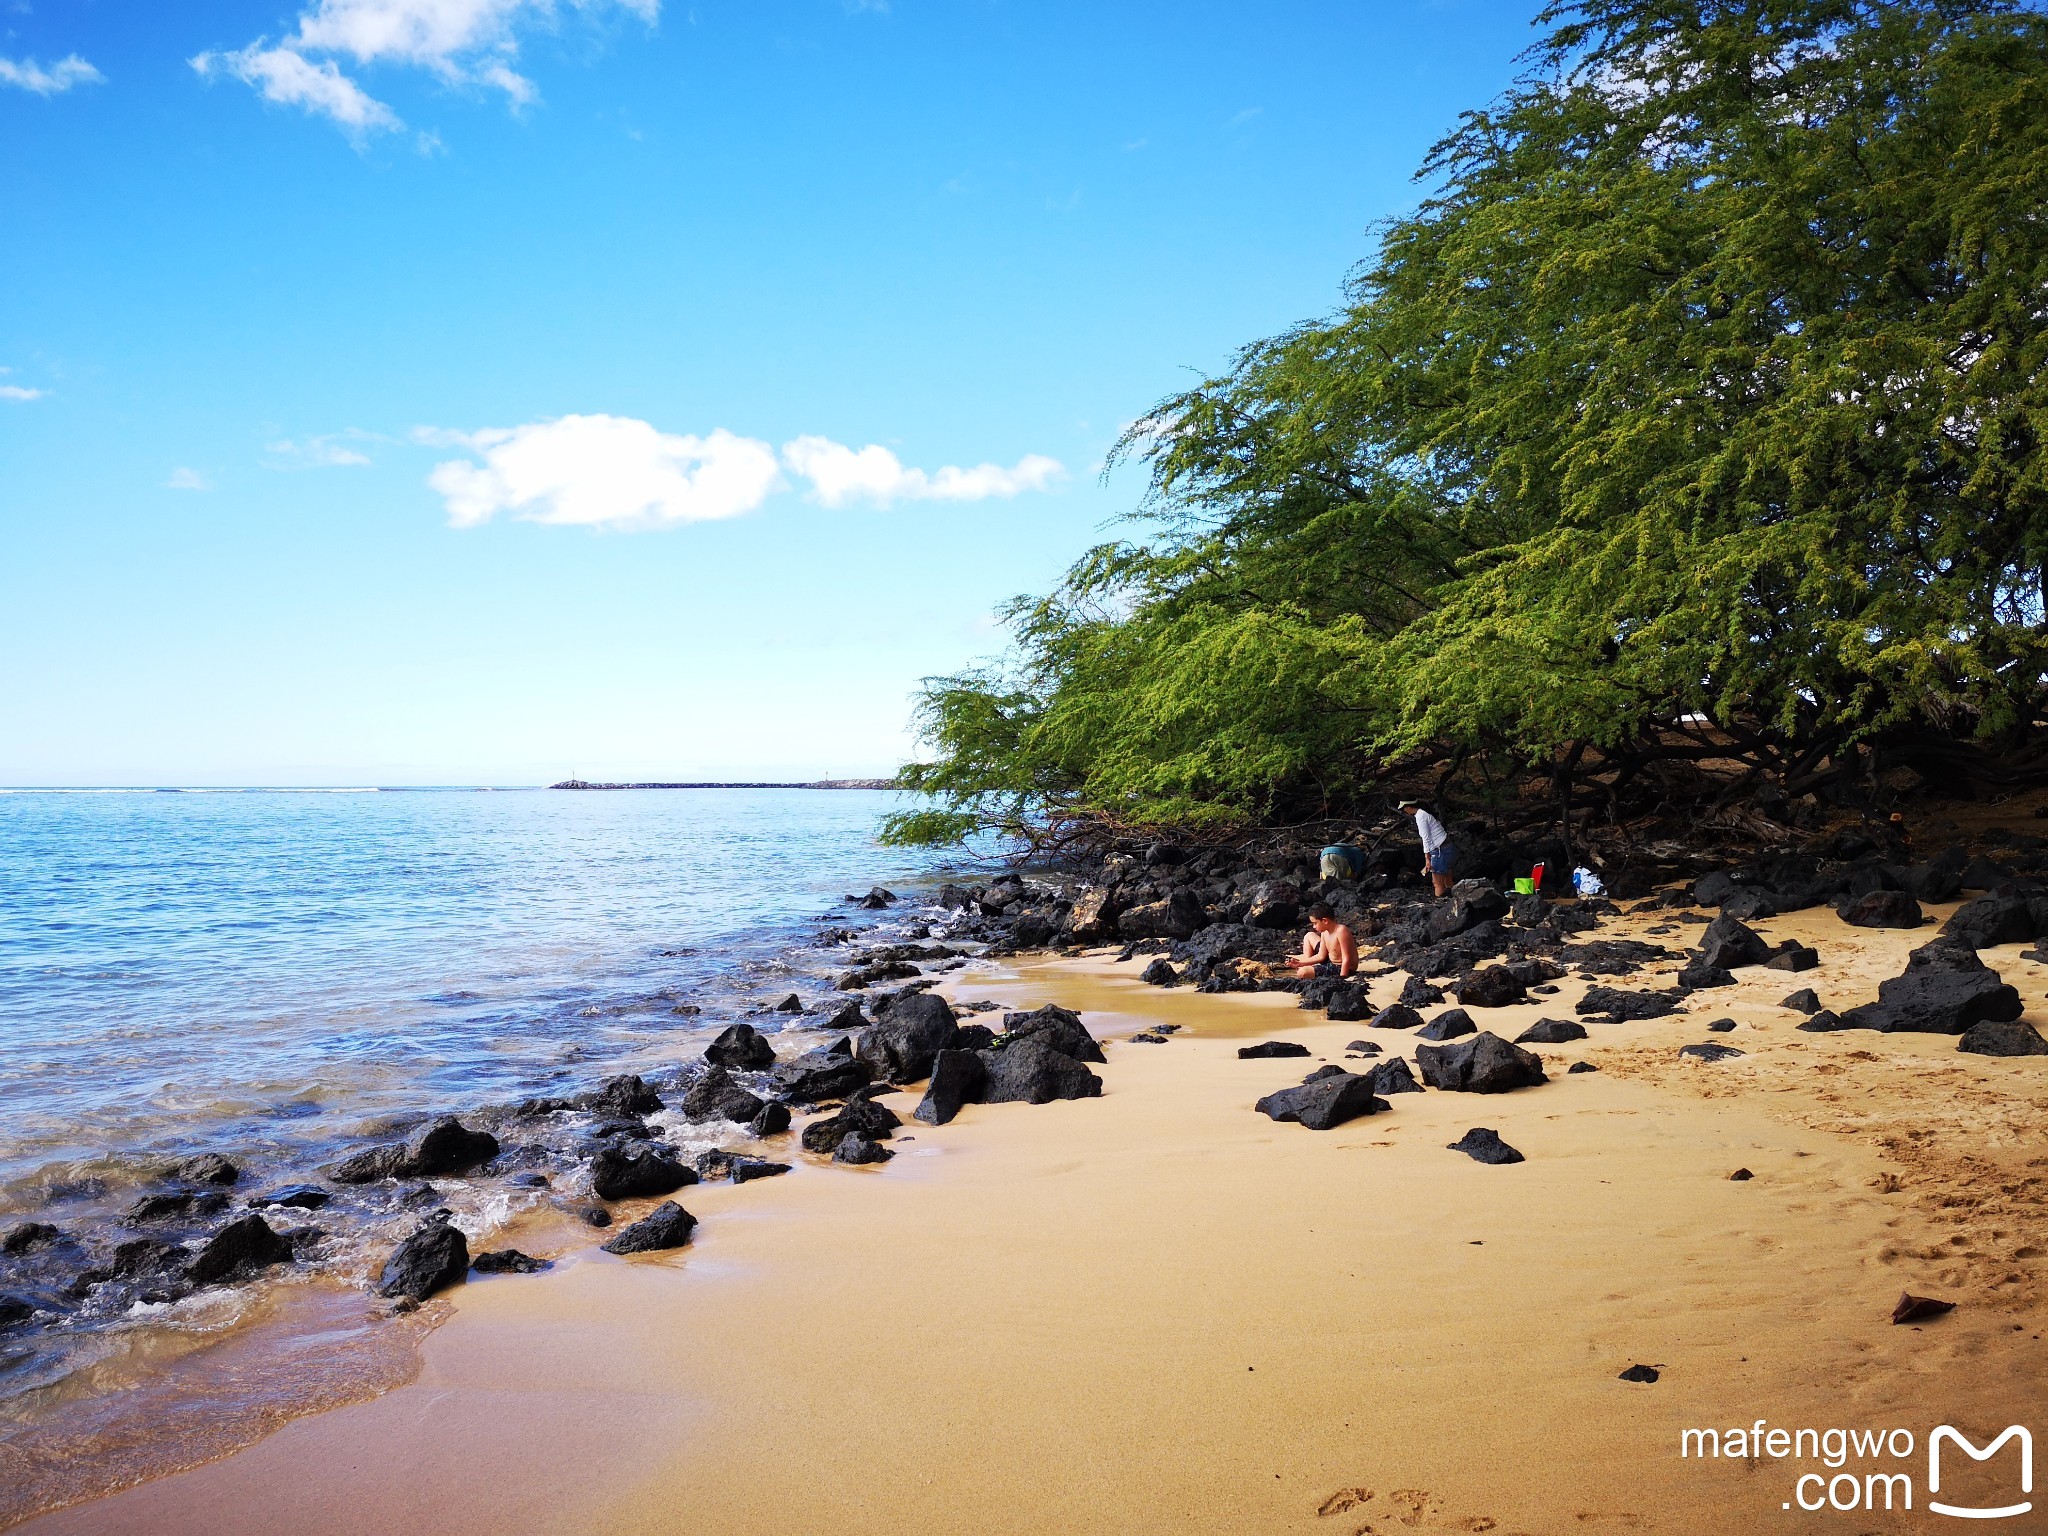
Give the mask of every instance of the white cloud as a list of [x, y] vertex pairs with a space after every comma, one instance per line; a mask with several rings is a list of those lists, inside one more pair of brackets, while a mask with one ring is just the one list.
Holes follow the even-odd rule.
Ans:
[[346, 433], [321, 435], [301, 441], [280, 440], [267, 445], [267, 453], [282, 464], [276, 467], [306, 468], [368, 466], [373, 461], [359, 449], [349, 446], [340, 439], [367, 440], [371, 435], [353, 430]]
[[785, 445], [782, 459], [793, 473], [812, 482], [811, 498], [830, 508], [865, 499], [885, 506], [899, 500], [976, 501], [991, 498], [1010, 498], [1022, 493], [1046, 489], [1065, 472], [1059, 461], [1042, 455], [1027, 455], [1010, 469], [989, 462], [969, 468], [948, 465], [932, 473], [904, 466], [889, 449], [872, 444], [856, 450], [822, 437], [804, 435]]
[[42, 397], [45, 391], [34, 388], [12, 385], [0, 385], [0, 400], [19, 402], [33, 401]]
[[46, 70], [31, 59], [17, 61], [0, 57], [0, 84], [13, 86], [46, 96], [62, 93], [82, 84], [103, 83], [105, 77], [93, 65], [74, 54], [59, 60]]
[[193, 491], [207, 491], [212, 489], [211, 483], [203, 476], [191, 468], [181, 466], [174, 469], [165, 482], [166, 488]]
[[[478, 526], [502, 511], [542, 523], [619, 527], [656, 527], [733, 517], [755, 510], [780, 483], [780, 471], [770, 445], [719, 429], [703, 437], [662, 433], [644, 421], [607, 415], [571, 415], [509, 429], [490, 429], [458, 439], [483, 460], [455, 459], [435, 466], [428, 482], [443, 498], [454, 527]], [[426, 441], [446, 440], [445, 435], [430, 430], [419, 435]]]
[[740, 516], [755, 510], [785, 485], [783, 470], [810, 483], [810, 499], [834, 508], [864, 501], [884, 506], [899, 500], [973, 501], [1045, 489], [1065, 474], [1057, 460], [1029, 454], [1009, 469], [995, 464], [927, 470], [904, 466], [890, 450], [873, 444], [857, 450], [822, 437], [804, 435], [785, 445], [780, 460], [769, 443], [717, 429], [704, 436], [668, 434], [639, 419], [600, 415], [570, 415], [520, 426], [465, 433], [430, 427], [414, 429], [413, 440], [426, 446], [464, 448], [471, 456], [436, 464], [427, 482], [443, 498], [452, 526], [475, 527], [502, 513], [542, 523], [621, 528], [653, 528]]
[[281, 104], [299, 106], [316, 115], [326, 116], [354, 136], [401, 126], [398, 118], [387, 106], [371, 97], [330, 62], [314, 63], [289, 47], [265, 48], [261, 40], [245, 49], [226, 53], [201, 53], [189, 62], [205, 78], [224, 72], [254, 87], [264, 99]]
[[536, 85], [514, 68], [522, 29], [552, 25], [565, 7], [580, 12], [624, 11], [651, 25], [658, 19], [659, 0], [317, 0], [298, 16], [296, 29], [272, 49], [264, 38], [236, 52], [199, 54], [191, 63], [205, 75], [221, 67], [254, 86], [268, 99], [297, 105], [330, 118], [353, 133], [399, 126], [394, 112], [369, 96], [333, 61], [342, 56], [359, 66], [383, 64], [427, 69], [447, 83], [480, 85], [502, 91], [515, 108], [538, 100]]

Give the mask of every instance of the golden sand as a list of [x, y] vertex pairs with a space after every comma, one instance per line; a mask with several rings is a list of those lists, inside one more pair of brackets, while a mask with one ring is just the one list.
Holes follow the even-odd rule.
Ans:
[[[955, 996], [1076, 1006], [1108, 1044], [1101, 1099], [969, 1108], [943, 1129], [907, 1123], [885, 1168], [848, 1170], [813, 1159], [782, 1179], [683, 1192], [704, 1225], [681, 1253], [623, 1261], [584, 1247], [543, 1275], [473, 1281], [427, 1344], [419, 1379], [372, 1401], [298, 1420], [232, 1457], [31, 1523], [35, 1536], [99, 1533], [643, 1532], [1228, 1533], [1908, 1531], [1929, 1529], [1930, 1516], [1785, 1511], [1805, 1462], [1681, 1458], [1681, 1429], [1742, 1426], [1964, 1429], [1980, 1440], [2019, 1420], [2048, 1435], [2042, 1255], [2048, 1248], [2048, 1058], [1992, 1060], [1957, 1054], [1949, 1036], [1802, 1035], [1777, 999], [1808, 984], [1836, 1009], [1866, 1000], [1928, 934], [1849, 930], [1824, 910], [1756, 925], [1819, 946], [1823, 967], [1801, 976], [1745, 970], [1739, 986], [1695, 994], [1684, 1017], [1590, 1028], [1591, 1040], [1543, 1050], [1551, 1083], [1503, 1097], [1424, 1092], [1324, 1134], [1264, 1119], [1251, 1106], [1369, 1031], [1298, 1011], [1286, 994], [1208, 996], [1138, 986], [1135, 963], [1054, 960], [955, 980]], [[1445, 1146], [1475, 1125], [1496, 1128], [1528, 1161], [1482, 1167]], [[1570, 1018], [1580, 981], [1553, 997], [1479, 1017], [1506, 1038], [1542, 1015]], [[1956, 1312], [1917, 1328], [1889, 1324], [1903, 1289], [1956, 1300]], [[2012, 951], [1986, 951], [2042, 1017], [2043, 969]], [[1303, 1042], [1315, 1059], [1238, 1060], [1237, 1046], [1267, 1036]], [[1676, 1057], [1678, 1045], [1712, 1038], [1748, 1053], [1713, 1065]], [[1122, 1038], [1151, 1021], [1184, 1026], [1162, 1046]], [[1658, 1367], [1654, 1385], [1616, 1380], [1633, 1363]], [[1606, 925], [1596, 938], [1641, 934], [1647, 917]], [[1924, 1501], [1925, 1454], [1881, 1470], [1909, 1470]], [[2048, 1530], [2039, 1512], [1993, 1529]]]

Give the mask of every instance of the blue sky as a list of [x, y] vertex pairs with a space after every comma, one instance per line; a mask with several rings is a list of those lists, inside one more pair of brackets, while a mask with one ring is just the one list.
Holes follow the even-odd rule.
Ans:
[[1124, 424], [1247, 341], [1329, 308], [1375, 220], [1413, 205], [1411, 174], [1432, 139], [1511, 80], [1535, 3], [993, 3], [879, 0], [318, 0], [173, 6], [138, 0], [0, 0], [0, 784], [537, 782], [563, 777], [786, 777], [887, 772], [902, 756], [915, 683], [998, 650], [995, 605], [1045, 585], [1137, 498], [1134, 472], [1100, 482], [1101, 457]]

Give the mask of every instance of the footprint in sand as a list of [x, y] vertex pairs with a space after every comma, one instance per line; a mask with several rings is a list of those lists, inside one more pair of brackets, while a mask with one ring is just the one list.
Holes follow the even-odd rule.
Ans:
[[[1488, 1516], [1451, 1517], [1444, 1514], [1438, 1501], [1427, 1490], [1399, 1489], [1389, 1493], [1381, 1503], [1388, 1523], [1376, 1524], [1370, 1521], [1353, 1528], [1352, 1536], [1378, 1536], [1382, 1532], [1392, 1533], [1401, 1528], [1464, 1531], [1478, 1536], [1498, 1531], [1498, 1521]], [[1340, 1489], [1327, 1497], [1316, 1511], [1323, 1518], [1359, 1511], [1376, 1499], [1375, 1491], [1366, 1487]]]

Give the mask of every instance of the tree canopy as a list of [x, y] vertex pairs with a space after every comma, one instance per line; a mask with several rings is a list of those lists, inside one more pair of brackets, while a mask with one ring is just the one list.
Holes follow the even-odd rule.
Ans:
[[2032, 774], [2040, 764], [2048, 626], [2048, 18], [1999, 0], [1579, 0], [1548, 9], [1523, 81], [1441, 141], [1417, 175], [1430, 192], [1414, 214], [1385, 224], [1334, 314], [1246, 347], [1222, 374], [1162, 402], [1117, 448], [1150, 474], [1137, 537], [1087, 551], [1054, 592], [1011, 604], [1012, 654], [973, 673], [927, 681], [919, 709], [930, 758], [904, 768], [901, 783], [936, 798], [885, 829], [899, 841], [944, 841], [989, 828], [1035, 836], [1071, 817], [1185, 825], [1296, 816], [1353, 803], [1401, 768], [1486, 754], [1550, 771], [1597, 760], [1611, 793], [1645, 764], [1686, 750], [1732, 756], [1794, 794], [1884, 764], [1937, 773]]

